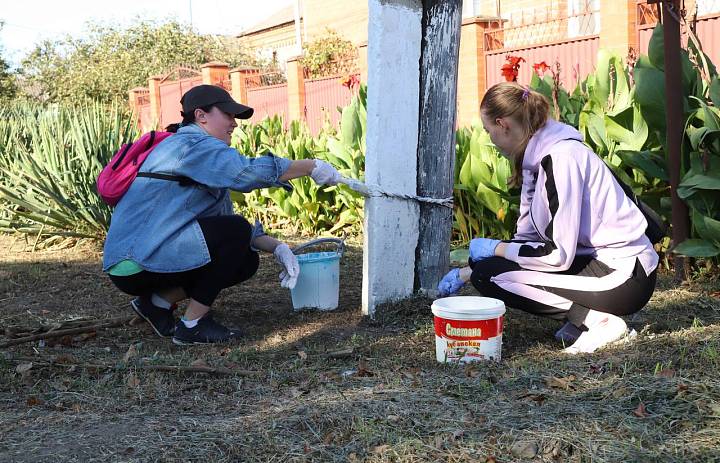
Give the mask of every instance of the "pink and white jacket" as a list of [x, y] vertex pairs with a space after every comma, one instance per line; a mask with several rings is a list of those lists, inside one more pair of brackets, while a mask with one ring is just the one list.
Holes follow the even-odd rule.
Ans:
[[604, 162], [582, 142], [581, 134], [572, 127], [553, 120], [549, 121], [531, 137], [524, 154], [520, 212], [516, 234], [505, 250], [505, 257], [526, 269], [547, 272], [560, 272], [568, 269], [577, 255], [590, 255], [626, 276], [631, 276], [637, 258], [648, 275], [658, 265], [658, 256], [645, 233], [647, 222], [640, 211], [625, 194]]

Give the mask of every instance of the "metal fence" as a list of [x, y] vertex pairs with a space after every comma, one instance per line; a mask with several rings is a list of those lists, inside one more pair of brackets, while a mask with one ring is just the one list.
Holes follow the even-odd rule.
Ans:
[[287, 83], [274, 85], [264, 86], [256, 86], [247, 90], [248, 106], [254, 108], [254, 113], [250, 121], [256, 123], [268, 116], [281, 115], [287, 128], [288, 118], [288, 94]]
[[501, 73], [501, 68], [509, 55], [522, 57], [525, 61], [519, 68], [518, 82], [528, 83], [532, 75], [534, 64], [544, 62], [555, 69], [559, 65], [561, 82], [566, 89], [572, 90], [580, 79], [594, 70], [599, 43], [599, 0], [582, 0], [580, 1], [568, 1], [566, 10], [536, 10], [531, 14], [523, 13], [519, 18], [511, 19], [500, 27], [486, 31], [484, 35], [486, 85], [488, 87], [505, 80]]
[[[686, 27], [693, 27], [705, 53], [715, 65], [720, 65], [720, 0], [697, 0], [697, 18], [692, 10], [685, 13]], [[637, 6], [637, 32], [639, 53], [647, 55], [649, 42], [654, 28], [661, 18], [660, 4], [648, 4], [644, 1], [638, 1]], [[683, 46], [687, 45], [687, 34], [682, 35]]]
[[340, 121], [341, 115], [338, 109], [348, 105], [352, 99], [352, 94], [349, 88], [343, 85], [343, 78], [336, 76], [309, 80], [305, 80], [305, 119], [312, 134], [318, 134], [326, 121], [334, 127], [338, 127]]

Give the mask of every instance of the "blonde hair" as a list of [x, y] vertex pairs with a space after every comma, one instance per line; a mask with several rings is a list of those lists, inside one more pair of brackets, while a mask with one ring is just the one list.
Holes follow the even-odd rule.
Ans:
[[486, 91], [480, 105], [481, 112], [494, 121], [499, 118], [511, 118], [523, 128], [524, 136], [518, 144], [517, 148], [513, 153], [509, 153], [512, 157], [513, 172], [508, 184], [512, 186], [519, 186], [522, 182], [522, 166], [525, 149], [531, 137], [545, 124], [549, 117], [549, 104], [546, 98], [541, 94], [515, 82], [504, 82], [494, 85]]

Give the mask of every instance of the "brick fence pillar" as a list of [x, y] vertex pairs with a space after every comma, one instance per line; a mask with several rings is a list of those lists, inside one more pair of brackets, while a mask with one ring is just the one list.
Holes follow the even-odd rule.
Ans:
[[479, 118], [479, 105], [486, 88], [486, 75], [484, 34], [486, 30], [499, 27], [500, 23], [498, 18], [476, 17], [467, 19], [462, 22], [459, 57], [457, 100], [457, 123], [458, 127], [470, 125], [474, 119]]
[[229, 71], [231, 86], [231, 93], [234, 99], [240, 103], [247, 105], [248, 103], [248, 80], [252, 81], [251, 77], [254, 75], [258, 75], [259, 71], [257, 68], [251, 67], [238, 67]]
[[139, 100], [141, 94], [147, 93], [148, 89], [141, 87], [137, 87], [132, 89], [128, 92], [129, 104], [132, 113], [137, 127], [142, 129], [141, 124], [142, 123], [138, 100]]
[[287, 61], [287, 69], [286, 67], [287, 77], [288, 105], [288, 122], [295, 120], [305, 120], [305, 92], [303, 66], [300, 61], [300, 57], [294, 57]]
[[637, 19], [637, 4], [636, 0], [613, 0], [600, 2], [600, 9], [601, 27], [599, 41], [599, 47], [616, 53], [622, 57], [627, 56], [630, 47], [636, 50], [638, 46], [636, 25]]
[[160, 89], [160, 83], [164, 76], [151, 76], [148, 80], [148, 84], [150, 104], [150, 128], [157, 128], [160, 121], [161, 110]]
[[201, 69], [203, 84], [227, 86], [227, 82], [229, 81], [229, 66], [227, 63], [219, 62], [209, 62], [201, 66]]

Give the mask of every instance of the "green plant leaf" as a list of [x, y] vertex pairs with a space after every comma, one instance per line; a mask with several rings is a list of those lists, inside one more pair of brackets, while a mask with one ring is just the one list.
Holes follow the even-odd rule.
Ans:
[[694, 257], [698, 258], [705, 257], [714, 257], [720, 254], [720, 248], [707, 241], [700, 239], [689, 239], [684, 241], [674, 248], [672, 252], [689, 257]]

